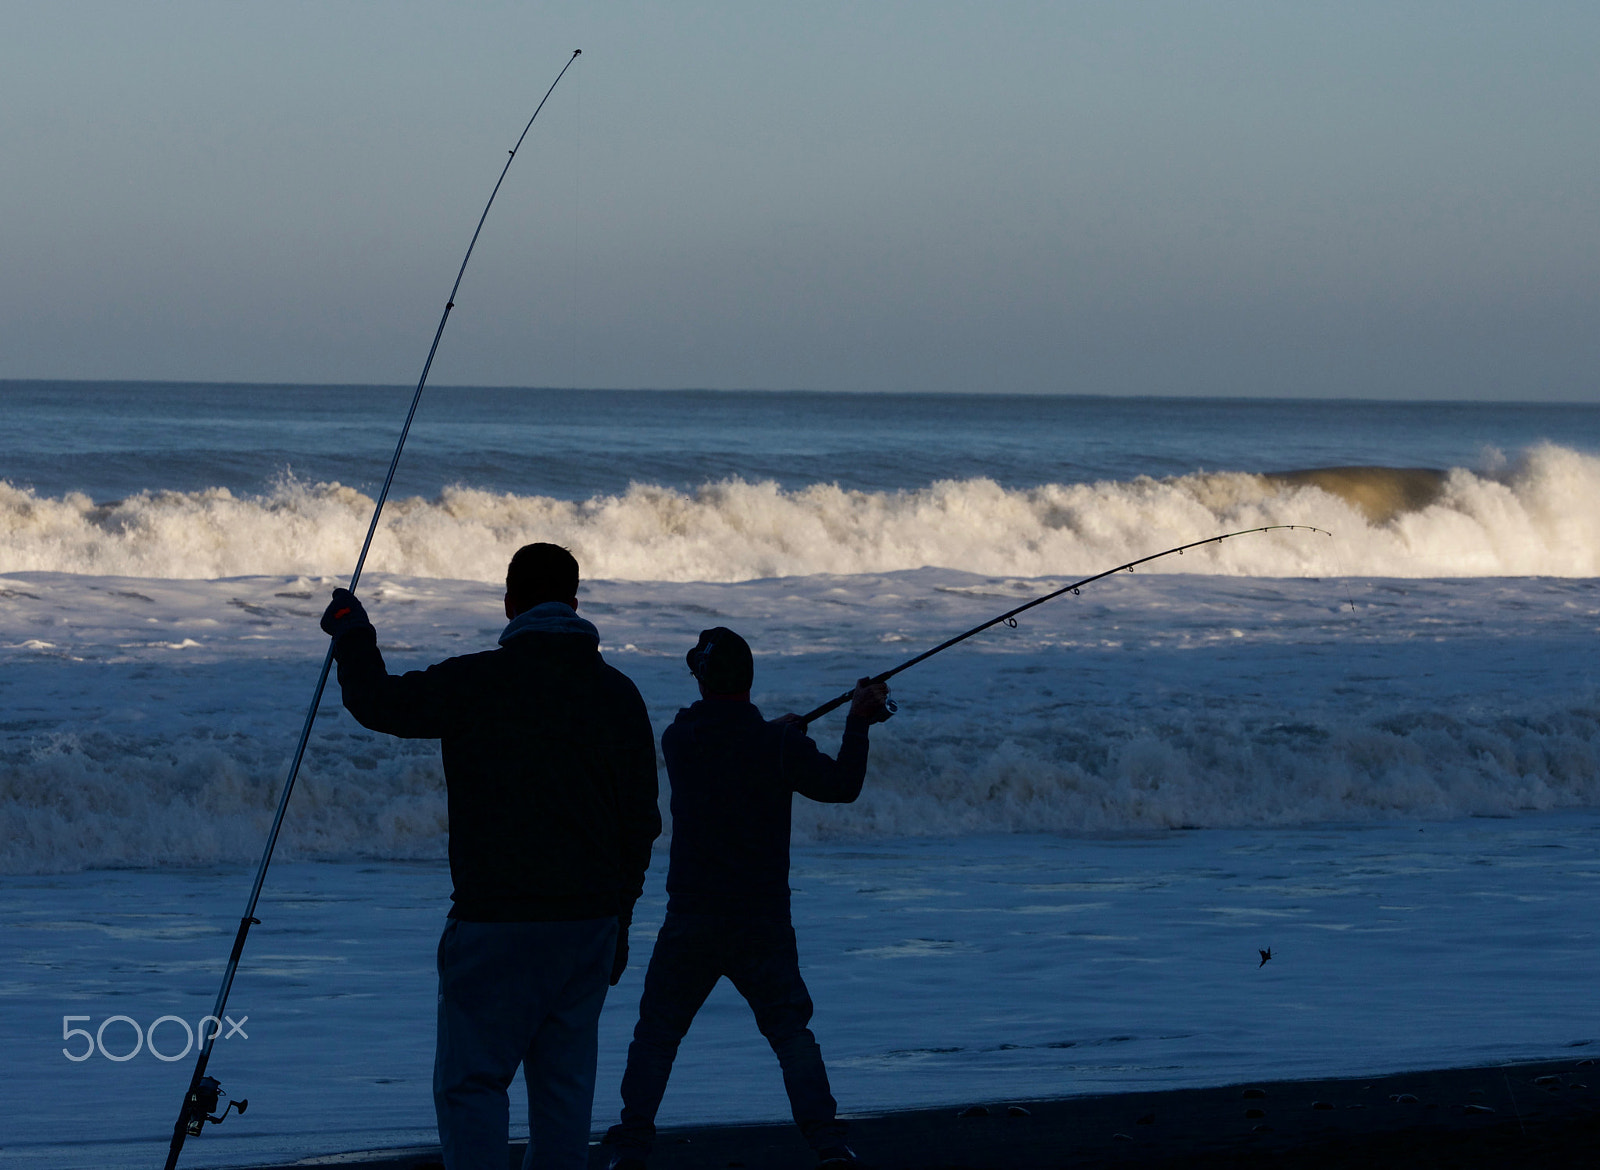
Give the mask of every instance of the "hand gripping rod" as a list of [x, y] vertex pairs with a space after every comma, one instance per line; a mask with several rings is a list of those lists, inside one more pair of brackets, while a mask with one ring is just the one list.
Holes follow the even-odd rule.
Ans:
[[[883, 682], [905, 670], [997, 624], [1006, 623], [1014, 626], [1016, 615], [1070, 592], [1075, 594], [1083, 586], [1122, 571], [1132, 571], [1136, 566], [1206, 544], [1217, 543], [1236, 536], [1268, 531], [1301, 529], [1333, 535], [1325, 530], [1307, 525], [1271, 525], [1214, 536], [1179, 546], [1129, 562], [1080, 580], [1032, 600], [968, 630], [866, 681], [870, 683]], [[825, 703], [801, 717], [802, 725], [808, 724], [851, 700], [854, 691], [849, 691]]]
[[[510, 153], [475, 228], [438, 325], [400, 434], [349, 584], [351, 591], [356, 589], [435, 356], [465, 272], [492, 204], [520, 147], [550, 95], [582, 50], [575, 49], [537, 106]], [[333, 662], [331, 641], [319, 674], [244, 913], [241, 918], [210, 1019], [222, 1019], [250, 926], [259, 922], [254, 914]], [[204, 1038], [173, 1134], [164, 1170], [174, 1170], [187, 1134], [197, 1134], [207, 1118], [202, 1102], [201, 1088], [220, 1025], [216, 1025], [210, 1035]]]

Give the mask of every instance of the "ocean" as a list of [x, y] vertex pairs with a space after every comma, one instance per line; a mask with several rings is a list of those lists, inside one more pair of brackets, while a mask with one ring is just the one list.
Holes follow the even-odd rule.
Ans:
[[[897, 677], [898, 716], [875, 732], [867, 790], [853, 807], [796, 806], [795, 915], [837, 1095], [854, 1110], [1504, 1060], [1597, 1041], [1600, 1015], [1586, 989], [1600, 953], [1600, 507], [1600, 406], [436, 388], [425, 397], [361, 588], [394, 669], [494, 644], [505, 560], [531, 539], [568, 544], [585, 568], [579, 608], [599, 626], [606, 658], [638, 681], [659, 731], [692, 696], [681, 656], [705, 625], [739, 628], [756, 650], [755, 700], [771, 715], [807, 708], [1019, 602], [1135, 557], [1222, 532], [1278, 523], [1321, 527], [1244, 536], [1095, 582]], [[188, 1069], [145, 1045], [155, 1020], [167, 1054], [208, 1007], [326, 642], [315, 626], [325, 596], [350, 570], [410, 394], [405, 388], [0, 382], [0, 945], [9, 975], [0, 992], [0, 1154], [17, 1165], [145, 1165], [164, 1142]], [[225, 1165], [427, 1139], [432, 947], [449, 888], [437, 747], [371, 736], [325, 700], [233, 1002], [253, 1020], [212, 1069], [252, 1109], [194, 1143], [184, 1164]], [[719, 990], [686, 1044], [662, 1122], [783, 1116], [777, 1072], [737, 999]], [[606, 1125], [662, 891], [658, 865], [642, 902], [630, 975], [607, 1002], [596, 1126]], [[82, 1060], [71, 1027], [106, 1028]], [[829, 751], [839, 728], [824, 719], [812, 731]]]
[[[1262, 576], [1593, 576], [1600, 572], [1595, 496], [1600, 409], [1594, 406], [754, 393], [438, 389], [429, 390], [404, 456], [371, 568], [413, 576], [497, 580], [510, 553], [533, 532], [570, 544], [593, 579], [724, 581], [944, 567], [1026, 576], [1085, 571], [1230, 527], [1316, 516], [1340, 535], [1336, 547], [1270, 541], [1202, 560], [1205, 571]], [[0, 383], [0, 512], [8, 532], [0, 572], [51, 571], [175, 578], [348, 573], [410, 396], [404, 388]], [[1159, 570], [1196, 570], [1192, 559]]]

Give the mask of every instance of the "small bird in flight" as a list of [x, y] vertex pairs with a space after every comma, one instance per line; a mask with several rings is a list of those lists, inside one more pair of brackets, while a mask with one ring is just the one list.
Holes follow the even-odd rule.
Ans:
[[1272, 959], [1272, 952], [1270, 947], [1263, 949], [1259, 949], [1260, 961], [1258, 965], [1258, 969], [1268, 961]]

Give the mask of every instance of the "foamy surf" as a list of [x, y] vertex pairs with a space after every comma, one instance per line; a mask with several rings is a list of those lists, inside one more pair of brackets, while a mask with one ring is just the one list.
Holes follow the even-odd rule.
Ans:
[[[843, 809], [796, 802], [797, 837], [813, 841], [1043, 831], [1071, 833], [1461, 817], [1600, 805], [1600, 681], [1591, 650], [1600, 619], [1600, 583], [1590, 580], [1341, 581], [1125, 573], [1027, 614], [1018, 630], [995, 629], [897, 678], [902, 713], [874, 735], [871, 779], [860, 802]], [[0, 741], [0, 871], [57, 872], [104, 866], [248, 862], [259, 852], [324, 643], [315, 621], [333, 579], [265, 578], [195, 581], [14, 574], [0, 579], [0, 659], [6, 721]], [[606, 656], [639, 683], [659, 732], [694, 692], [681, 657], [702, 627], [725, 623], [748, 634], [757, 652], [756, 700], [769, 715], [804, 709], [978, 621], [1063, 581], [924, 570], [879, 575], [813, 576], [727, 584], [589, 583], [579, 605], [600, 627]], [[447, 815], [437, 745], [368, 734], [340, 709], [332, 692], [319, 718], [279, 851], [288, 859], [443, 857]], [[374, 575], [364, 592], [392, 670], [492, 646], [503, 623], [495, 585]], [[836, 747], [837, 719], [816, 724], [818, 741]]]
[[[1274, 524], [1312, 524], [1334, 531], [1336, 540], [1281, 533], [1202, 549], [1149, 570], [1246, 576], [1373, 576], [1377, 577], [1600, 576], [1600, 458], [1550, 444], [1531, 449], [1500, 473], [1377, 468], [1340, 468], [1272, 474], [1229, 472], [1007, 489], [987, 479], [950, 480], [898, 491], [855, 491], [821, 483], [790, 491], [771, 483], [729, 479], [686, 491], [645, 484], [579, 501], [452, 487], [434, 497], [391, 500], [369, 562], [375, 572], [498, 581], [511, 552], [532, 539], [571, 546], [592, 577], [646, 581], [735, 581], [826, 573], [880, 573], [929, 566], [956, 567], [984, 574], [1027, 576], [1088, 572], [1218, 532]], [[174, 578], [346, 573], [371, 514], [371, 498], [337, 483], [307, 484], [286, 478], [263, 495], [240, 495], [221, 487], [197, 492], [144, 492], [113, 503], [97, 503], [80, 494], [49, 497], [0, 483], [0, 572], [39, 571]]]

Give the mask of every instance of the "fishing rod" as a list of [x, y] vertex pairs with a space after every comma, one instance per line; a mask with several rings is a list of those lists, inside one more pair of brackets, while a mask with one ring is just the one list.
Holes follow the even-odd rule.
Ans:
[[[164, 1170], [174, 1170], [186, 1136], [200, 1136], [206, 1123], [220, 1124], [232, 1107], [244, 1114], [248, 1100], [231, 1101], [219, 1116], [211, 1114], [223, 1093], [217, 1081], [206, 1073], [250, 926], [260, 923], [254, 914], [334, 659], [330, 641], [286, 778], [244, 914], [242, 915], [211, 1016], [202, 1019], [202, 1033], [208, 1021], [213, 1025], [209, 1036], [203, 1036], [198, 1058], [173, 1133]], [[372, 515], [348, 588], [356, 589], [445, 327], [455, 306], [455, 298], [489, 212], [508, 171], [540, 111], [581, 51], [575, 49], [533, 112], [510, 153], [475, 228], [433, 338]]]
[[[978, 625], [888, 670], [865, 681], [870, 684], [883, 682], [985, 630], [1002, 623], [1015, 627], [1017, 615], [1067, 593], [1077, 594], [1081, 587], [1123, 571], [1132, 571], [1137, 566], [1200, 546], [1221, 542], [1232, 537], [1276, 530], [1307, 530], [1332, 536], [1331, 532], [1310, 525], [1280, 524], [1260, 527], [1223, 534], [1192, 542], [1134, 560], [1085, 578], [1034, 599]], [[801, 717], [800, 723], [804, 726], [852, 700], [853, 689], [827, 702]]]

